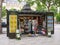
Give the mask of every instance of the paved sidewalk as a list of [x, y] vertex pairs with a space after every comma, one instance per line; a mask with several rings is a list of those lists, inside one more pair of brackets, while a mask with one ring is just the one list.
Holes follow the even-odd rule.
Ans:
[[7, 34], [1, 34], [0, 37], [0, 45], [60, 45], [60, 24], [55, 24], [55, 32], [54, 36], [53, 34], [51, 38], [44, 36], [32, 37], [22, 37], [22, 39], [20, 40], [13, 39], [9, 39], [6, 35]]

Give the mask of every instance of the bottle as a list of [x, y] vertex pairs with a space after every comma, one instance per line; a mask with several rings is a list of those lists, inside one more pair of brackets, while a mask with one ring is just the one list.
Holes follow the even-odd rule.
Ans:
[[16, 33], [16, 39], [20, 40], [21, 38], [20, 32], [17, 28]]

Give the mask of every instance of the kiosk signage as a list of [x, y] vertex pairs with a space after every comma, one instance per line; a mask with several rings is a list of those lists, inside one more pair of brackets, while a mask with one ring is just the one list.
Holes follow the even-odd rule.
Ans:
[[47, 16], [47, 26], [48, 36], [51, 36], [51, 32], [53, 31], [53, 16]]
[[9, 33], [15, 33], [17, 29], [17, 15], [9, 15]]

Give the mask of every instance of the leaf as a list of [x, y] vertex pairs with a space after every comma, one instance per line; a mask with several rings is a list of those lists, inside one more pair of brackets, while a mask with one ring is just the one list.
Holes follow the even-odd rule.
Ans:
[[18, 2], [21, 2], [23, 0], [18, 0]]
[[8, 13], [6, 11], [6, 7], [4, 5], [2, 8], [2, 17], [6, 15]]

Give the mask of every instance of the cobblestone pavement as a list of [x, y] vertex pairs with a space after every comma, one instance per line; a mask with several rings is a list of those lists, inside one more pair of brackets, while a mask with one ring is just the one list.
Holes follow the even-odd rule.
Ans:
[[51, 38], [44, 36], [32, 37], [22, 37], [22, 39], [20, 40], [13, 39], [9, 39], [6, 35], [7, 34], [0, 34], [0, 45], [60, 45], [60, 24], [55, 24], [55, 32], [54, 36], [53, 34]]

